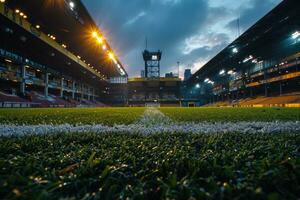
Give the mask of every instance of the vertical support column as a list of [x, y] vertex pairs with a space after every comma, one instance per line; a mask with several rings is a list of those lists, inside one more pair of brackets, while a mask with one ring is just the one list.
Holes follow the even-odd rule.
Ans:
[[46, 72], [45, 75], [44, 83], [45, 83], [44, 91], [44, 95], [47, 99], [48, 95], [49, 81], [49, 73]]
[[61, 78], [60, 89], [60, 97], [63, 98], [64, 94], [63, 96], [64, 88], [64, 78]]
[[88, 89], [87, 93], [88, 91], [88, 101], [90, 101], [90, 98], [91, 94], [90, 96], [91, 92], [91, 88], [88, 87], [87, 89]]
[[75, 81], [73, 81], [72, 84], [72, 99], [75, 99], [75, 89], [76, 91], [75, 85]]
[[84, 97], [84, 84], [81, 84], [81, 99], [85, 98]]
[[281, 97], [282, 95], [282, 82], [280, 80], [279, 85], [279, 93]]
[[265, 95], [267, 98], [268, 94], [267, 83], [264, 84]]
[[96, 89], [92, 88], [92, 100], [95, 101], [95, 90]]
[[[264, 90], [265, 92], [264, 91], [266, 98], [268, 95], [267, 82], [265, 82], [264, 85]], [[264, 63], [264, 81], [268, 80], [267, 79], [266, 67], [266, 63]]]
[[26, 77], [26, 69], [25, 65], [22, 65], [21, 68], [21, 78], [22, 78], [20, 86], [20, 94], [21, 92], [24, 96], [25, 92], [25, 89], [26, 85], [25, 80], [26, 82], [25, 78], [26, 79], [25, 75]]

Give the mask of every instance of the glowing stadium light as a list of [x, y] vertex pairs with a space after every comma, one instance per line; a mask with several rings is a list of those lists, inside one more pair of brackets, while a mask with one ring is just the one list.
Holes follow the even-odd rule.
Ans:
[[3, 59], [7, 62], [12, 63], [12, 61], [8, 59]]
[[97, 38], [98, 36], [97, 32], [93, 31], [95, 32], [92, 32], [92, 37]]
[[24, 13], [22, 12], [20, 12], [20, 16], [24, 16]]
[[232, 49], [233, 54], [234, 53], [238, 53], [238, 49], [236, 47]]
[[210, 81], [209, 78], [207, 78], [203, 81], [207, 83]]
[[234, 73], [234, 71], [232, 70], [230, 70], [226, 73], [229, 75], [233, 75]]
[[200, 84], [198, 82], [196, 85], [196, 88], [200, 88]]
[[75, 3], [71, 1], [69, 3], [70, 8], [73, 10], [75, 6]]
[[103, 38], [101, 37], [97, 37], [97, 42], [100, 44], [104, 43], [103, 42]]
[[68, 47], [64, 44], [62, 44], [62, 47], [64, 48]]
[[248, 61], [253, 59], [253, 57], [254, 56], [250, 55], [244, 59], [243, 62], [244, 63], [248, 62]]
[[27, 15], [24, 15], [23, 18], [26, 19], [27, 19]]
[[108, 55], [111, 60], [116, 64], [117, 64], [117, 61], [113, 53], [111, 52], [109, 52]]
[[292, 37], [291, 35], [292, 39], [296, 39], [300, 37], [300, 32], [299, 31], [295, 31], [292, 35]]
[[111, 60], [115, 59], [113, 53], [112, 52], [108, 52], [110, 53], [108, 54], [110, 59], [113, 59]]
[[219, 75], [224, 75], [225, 74], [225, 70], [223, 68], [219, 73]]
[[1, 3], [5, 3], [5, 0], [0, 0]]
[[40, 25], [38, 25], [34, 26], [38, 29], [40, 28]]
[[103, 51], [104, 50], [108, 49], [107, 48], [107, 47], [104, 43], [102, 46]]
[[20, 13], [20, 11], [21, 10], [17, 9], [16, 8], [15, 13]]

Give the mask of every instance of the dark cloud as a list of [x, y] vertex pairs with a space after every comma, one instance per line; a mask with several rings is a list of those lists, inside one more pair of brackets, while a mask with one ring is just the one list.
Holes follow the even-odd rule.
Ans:
[[[143, 62], [141, 54], [145, 47], [145, 37], [148, 38], [150, 51], [160, 49], [163, 51], [162, 65], [162, 74], [169, 71], [174, 70], [177, 61], [181, 62], [183, 66], [188, 66], [193, 65], [199, 68], [199, 63], [203, 63], [214, 56], [232, 40], [236, 26], [234, 23], [237, 16], [237, 9], [240, 11], [242, 26], [244, 30], [250, 26], [269, 10], [277, 4], [280, 0], [240, 0], [248, 3], [243, 8], [243, 4], [238, 8], [230, 8], [237, 0], [225, 0], [233, 3], [231, 4], [224, 4], [223, 0], [126, 0], [103, 0], [99, 1], [91, 0], [84, 0], [85, 4], [113, 48], [117, 53], [130, 76], [140, 75], [140, 71], [143, 67]], [[212, 7], [210, 2], [214, 2]]]
[[[240, 8], [238, 9], [242, 9], [241, 13], [239, 17], [241, 31], [245, 31], [257, 21], [261, 18], [266, 14], [280, 2], [280, 0], [263, 0], [265, 1], [259, 0], [253, 0], [251, 1], [252, 5], [251, 6], [243, 9], [244, 8]], [[232, 30], [235, 31], [237, 30], [237, 19], [239, 18], [236, 18], [228, 23], [227, 27]]]

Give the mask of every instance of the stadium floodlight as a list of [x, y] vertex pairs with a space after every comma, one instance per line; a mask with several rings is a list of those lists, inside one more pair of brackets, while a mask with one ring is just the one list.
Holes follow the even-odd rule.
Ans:
[[109, 52], [108, 55], [111, 60], [116, 64], [117, 64], [117, 61], [113, 53], [111, 52]]
[[224, 75], [225, 74], [225, 70], [223, 68], [219, 73], [219, 75]]
[[97, 38], [98, 36], [97, 32], [93, 31], [95, 32], [92, 32], [92, 37]]
[[300, 37], [300, 32], [299, 31], [295, 31], [292, 35], [292, 37], [291, 35], [292, 39], [296, 39]]
[[200, 84], [198, 82], [196, 85], [196, 88], [200, 88]]
[[207, 78], [203, 81], [205, 82], [206, 82], [206, 83], [210, 81], [209, 78]]
[[113, 61], [114, 57], [114, 56], [112, 52], [109, 52], [108, 54], [110, 59], [112, 59]]
[[39, 29], [40, 27], [40, 25], [36, 25], [36, 28]]
[[104, 50], [108, 49], [107, 48], [107, 47], [104, 43], [102, 46], [103, 51]]
[[18, 9], [15, 10], [16, 13], [20, 13], [20, 10]]
[[243, 62], [244, 63], [248, 62], [248, 61], [253, 59], [253, 57], [254, 56], [250, 55], [244, 59]]
[[75, 6], [75, 3], [72, 1], [70, 1], [69, 3], [70, 9], [71, 7], [72, 11]]
[[1, 3], [5, 3], [5, 0], [0, 0]]
[[101, 37], [97, 37], [97, 42], [100, 44], [104, 43], [103, 42], [103, 38]]
[[236, 47], [232, 49], [233, 54], [234, 53], [238, 53], [238, 49]]
[[234, 71], [232, 70], [230, 70], [226, 73], [229, 75], [230, 75], [234, 74]]

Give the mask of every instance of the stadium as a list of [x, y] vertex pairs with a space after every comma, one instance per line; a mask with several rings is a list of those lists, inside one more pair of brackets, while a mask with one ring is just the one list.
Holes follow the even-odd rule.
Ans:
[[[130, 75], [131, 66], [124, 64], [117, 49], [113, 49], [115, 42], [108, 38], [96, 21], [85, 1], [75, 0], [0, 0], [0, 195], [2, 199], [229, 199], [299, 199], [300, 193], [300, 6], [299, 0], [283, 0], [235, 39], [229, 43], [200, 68], [191, 73], [191, 69], [187, 69], [184, 81], [180, 76], [180, 61], [177, 62], [178, 73], [169, 72], [162, 76], [168, 55], [168, 49], [151, 51], [146, 38], [146, 48], [134, 57], [144, 64], [140, 77]], [[144, 13], [127, 24], [143, 19]], [[106, 16], [116, 19], [107, 11]]]

